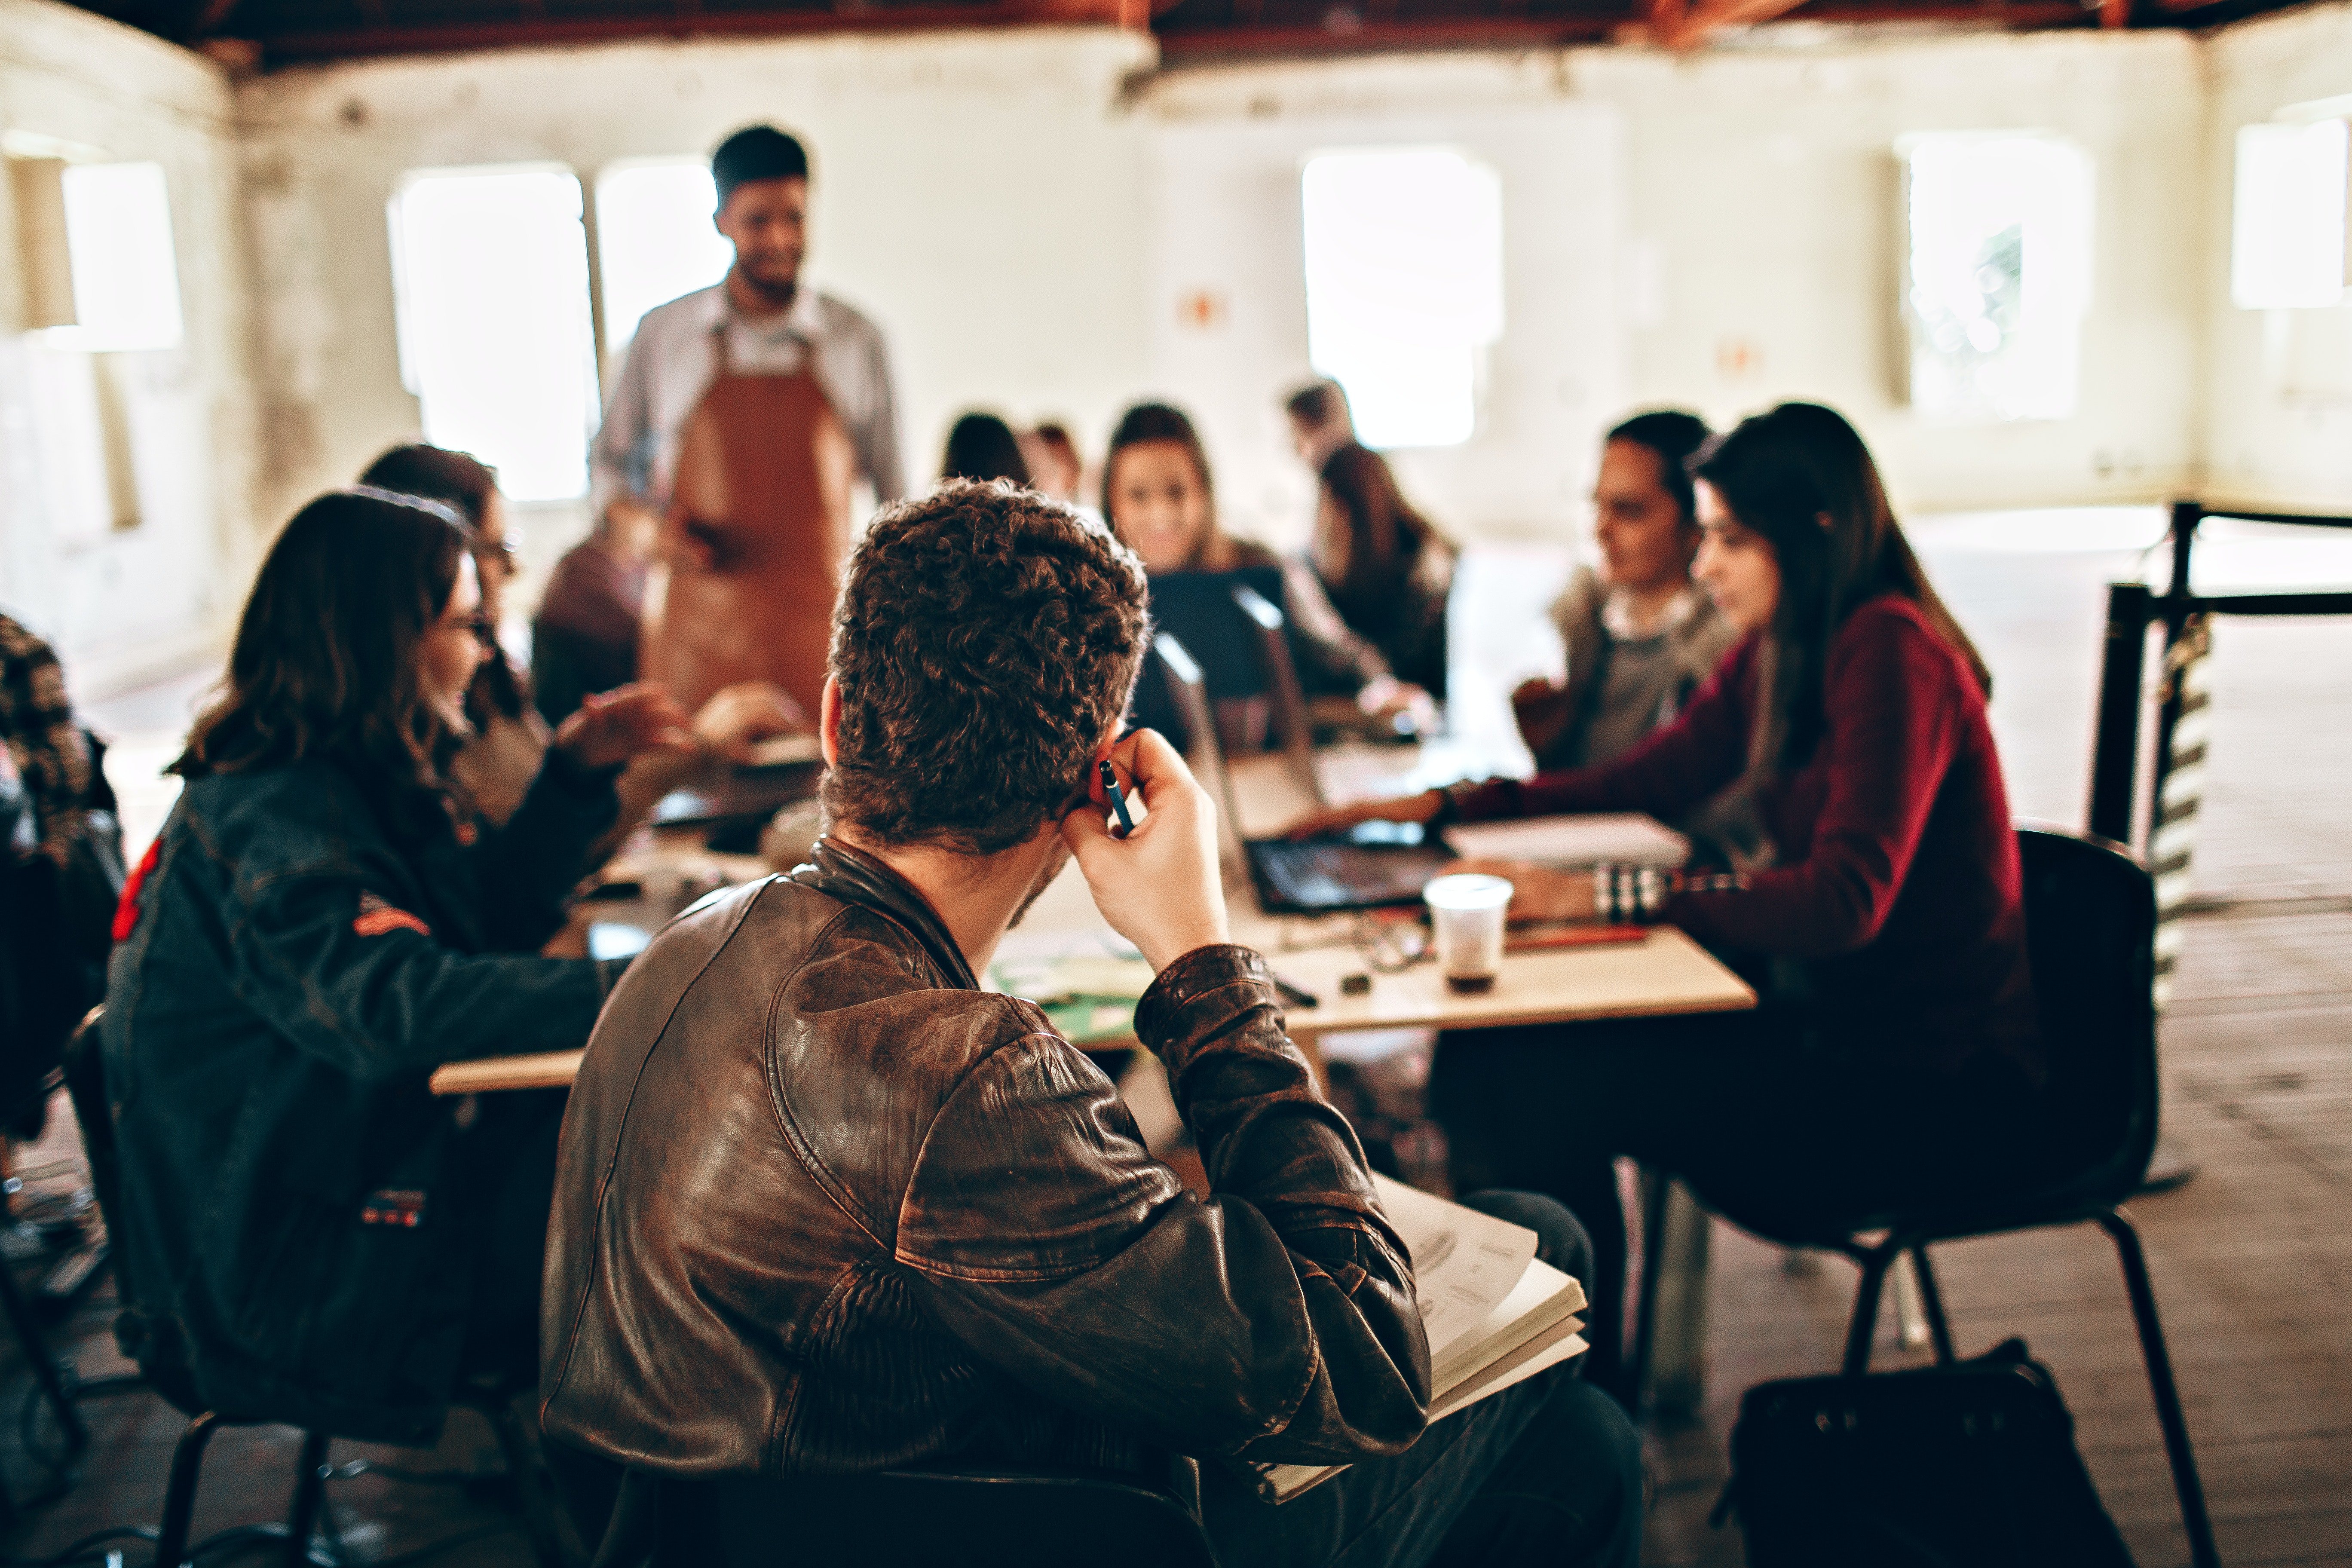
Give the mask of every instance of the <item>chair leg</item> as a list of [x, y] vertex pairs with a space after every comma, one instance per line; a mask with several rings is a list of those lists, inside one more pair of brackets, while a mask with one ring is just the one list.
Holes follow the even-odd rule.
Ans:
[[1872, 1248], [1854, 1247], [1850, 1253], [1862, 1269], [1842, 1368], [1843, 1375], [1857, 1376], [1867, 1373], [1885, 1273], [1902, 1249], [1895, 1237]]
[[1638, 1413], [1644, 1399], [1651, 1368], [1661, 1270], [1658, 1266], [1664, 1245], [1666, 1222], [1673, 1178], [1663, 1170], [1643, 1172], [1641, 1277], [1638, 1287], [1635, 1323], [1630, 1358], [1622, 1368], [1630, 1409]]
[[89, 1447], [89, 1435], [70, 1393], [67, 1388], [58, 1363], [21, 1293], [11, 1268], [0, 1263], [0, 1300], [25, 1357], [30, 1364], [43, 1394], [53, 1407], [71, 1456], [78, 1456]]
[[2195, 1568], [2219, 1568], [2219, 1558], [2190, 1442], [2171, 1368], [2140, 1240], [2127, 1215], [2119, 1207], [2099, 1216], [2099, 1223], [2116, 1245], [2179, 1500]]
[[306, 1568], [313, 1560], [310, 1548], [323, 1506], [330, 1437], [323, 1430], [305, 1432], [288, 1516], [286, 1548], [283, 1560], [288, 1568]]
[[192, 1419], [173, 1452], [163, 1512], [159, 1524], [154, 1562], [157, 1568], [182, 1568], [186, 1562], [195, 1497], [205, 1449], [220, 1425], [219, 1416], [207, 1411]]
[[1954, 1345], [1938, 1284], [1930, 1263], [1927, 1247], [1924, 1244], [1909, 1249], [1922, 1306], [1938, 1365], [1950, 1365], [1956, 1359]]

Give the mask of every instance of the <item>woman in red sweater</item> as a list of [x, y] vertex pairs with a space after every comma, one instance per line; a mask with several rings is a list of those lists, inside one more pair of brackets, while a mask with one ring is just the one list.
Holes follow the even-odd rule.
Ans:
[[[1986, 667], [1929, 585], [1895, 521], [1867, 448], [1844, 419], [1820, 405], [1788, 404], [1745, 422], [1696, 460], [1703, 542], [1694, 574], [1743, 637], [1673, 725], [1608, 766], [1438, 791], [1346, 814], [1430, 822], [1627, 809], [1675, 819], [1707, 803], [1748, 827], [1733, 876], [1684, 879], [1661, 913], [1757, 980], [1762, 1005], [1755, 1014], [1450, 1034], [1441, 1039], [1430, 1092], [1449, 1137], [1457, 1187], [1528, 1187], [1560, 1196], [1589, 1224], [1597, 1249], [1591, 1376], [1614, 1384], [1626, 1240], [1612, 1163], [1621, 1153], [1696, 1179], [1709, 1192], [1853, 1213], [1956, 1184], [1994, 1181], [2022, 1149], [2042, 1068], [2025, 949], [2018, 855], [1986, 708]], [[1591, 915], [1590, 877], [1513, 867], [1518, 914]]]

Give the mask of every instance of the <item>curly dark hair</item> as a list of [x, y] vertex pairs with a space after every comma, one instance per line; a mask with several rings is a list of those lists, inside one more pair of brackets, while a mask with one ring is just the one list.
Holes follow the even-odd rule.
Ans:
[[928, 845], [977, 857], [1001, 852], [1028, 839], [1084, 791], [1093, 753], [1123, 716], [1150, 634], [1142, 564], [1103, 528], [1034, 493], [1000, 483], [946, 481], [927, 497], [879, 513], [853, 553], [835, 612], [828, 668], [841, 688], [836, 760], [821, 786], [826, 815], [889, 847]]

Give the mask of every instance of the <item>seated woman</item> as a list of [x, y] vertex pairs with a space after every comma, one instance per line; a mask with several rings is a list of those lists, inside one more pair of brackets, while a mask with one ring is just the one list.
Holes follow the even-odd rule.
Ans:
[[[1169, 625], [1160, 602], [1163, 579], [1187, 574], [1235, 575], [1275, 600], [1288, 622], [1288, 642], [1306, 689], [1344, 690], [1367, 715], [1426, 714], [1432, 707], [1427, 692], [1399, 680], [1377, 648], [1349, 629], [1306, 564], [1227, 533], [1218, 524], [1208, 458], [1191, 420], [1172, 405], [1147, 403], [1128, 409], [1112, 435], [1104, 465], [1103, 515], [1119, 539], [1137, 552], [1154, 584], [1155, 616]], [[1254, 749], [1265, 743], [1265, 706], [1254, 649], [1202, 646], [1206, 627], [1171, 626], [1206, 669], [1211, 699], [1221, 705], [1219, 723], [1229, 749]], [[1171, 728], [1167, 719], [1147, 710], [1152, 680], [1148, 673], [1139, 697], [1139, 715], [1157, 728]], [[1244, 623], [1219, 621], [1217, 633], [1240, 643], [1247, 635]], [[1221, 679], [1225, 668], [1250, 672]]]
[[[1596, 1243], [1592, 1376], [1621, 1379], [1616, 1367], [1626, 1240], [1612, 1163], [1621, 1153], [1692, 1179], [1718, 1202], [1844, 1214], [1999, 1181], [2028, 1157], [2042, 1065], [2025, 950], [2018, 853], [1986, 706], [1987, 669], [1929, 585], [1892, 513], [1874, 465], [1852, 426], [1828, 408], [1791, 403], [1744, 422], [1700, 461], [1698, 579], [1745, 638], [1671, 727], [1610, 766], [1472, 785], [1331, 815], [1433, 822], [1580, 811], [1638, 811], [1675, 817], [1728, 785], [1750, 801], [1773, 852], [1740, 877], [1685, 879], [1662, 916], [1762, 978], [1755, 1014], [1445, 1035], [1433, 1068], [1432, 1110], [1449, 1132], [1454, 1182], [1465, 1190], [1507, 1181], [1577, 1203]], [[1570, 919], [1593, 912], [1591, 878], [1515, 868], [1519, 908]]]
[[321, 496], [295, 516], [267, 555], [241, 618], [226, 681], [173, 766], [187, 785], [123, 899], [101, 1037], [129, 1210], [118, 1236], [145, 1291], [149, 1358], [182, 1364], [212, 1407], [388, 1441], [429, 1437], [460, 1370], [528, 1378], [533, 1371], [539, 1267], [562, 1096], [539, 1093], [436, 1100], [425, 1080], [445, 1061], [583, 1046], [621, 964], [538, 953], [561, 926], [589, 845], [614, 817], [614, 775], [634, 755], [688, 744], [685, 716], [664, 694], [640, 686], [597, 697], [559, 729], [523, 801], [502, 826], [472, 809], [447, 771], [466, 728], [461, 706], [487, 654], [470, 531], [447, 509], [372, 489]]
[[1399, 679], [1443, 697], [1447, 677], [1446, 611], [1457, 555], [1455, 546], [1405, 500], [1385, 458], [1352, 441], [1336, 449], [1321, 466], [1316, 530], [1308, 557], [1320, 584], [1348, 626], [1379, 648]]
[[[548, 742], [548, 726], [579, 710], [589, 691], [569, 699], [555, 721], [546, 721], [531, 703], [530, 680], [511, 661], [498, 640], [505, 606], [503, 594], [517, 574], [517, 554], [494, 470], [467, 454], [417, 443], [393, 447], [369, 467], [360, 481], [366, 486], [448, 505], [472, 528], [472, 552], [481, 593], [479, 625], [486, 654], [465, 696], [464, 711], [470, 733], [449, 762], [449, 776], [489, 822], [503, 823], [514, 813], [540, 770]], [[618, 784], [622, 807], [602, 847], [608, 849], [709, 756], [741, 759], [756, 742], [798, 728], [803, 717], [779, 688], [753, 681], [722, 689], [694, 716], [694, 750], [650, 754], [634, 763]]]
[[950, 430], [942, 458], [940, 479], [967, 479], [984, 482], [1003, 479], [1026, 488], [1031, 482], [1031, 473], [1017, 437], [1006, 422], [993, 414], [970, 411], [959, 417]]
[[1689, 463], [1712, 434], [1697, 416], [1676, 410], [1638, 414], [1608, 432], [1593, 497], [1600, 564], [1580, 569], [1552, 611], [1566, 650], [1565, 679], [1526, 682], [1511, 695], [1518, 727], [1540, 772], [1612, 763], [1673, 719], [1738, 639], [1738, 632], [1690, 578], [1701, 535]]

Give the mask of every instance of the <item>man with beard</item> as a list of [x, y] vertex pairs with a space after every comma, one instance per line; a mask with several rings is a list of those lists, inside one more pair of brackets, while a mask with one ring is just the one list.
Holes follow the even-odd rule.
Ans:
[[718, 228], [734, 246], [735, 260], [722, 281], [649, 311], [639, 325], [592, 454], [592, 505], [604, 523], [625, 533], [649, 512], [658, 519], [657, 562], [646, 593], [642, 678], [664, 683], [689, 711], [721, 687], [747, 680], [772, 680], [813, 711], [822, 679], [831, 607], [851, 535], [851, 489], [862, 477], [882, 502], [904, 493], [890, 373], [881, 332], [854, 309], [803, 282], [809, 202], [809, 162], [799, 141], [766, 125], [730, 135], [712, 156]]
[[[1149, 631], [1141, 563], [1100, 527], [1028, 491], [957, 481], [879, 516], [856, 547], [845, 582], [819, 711], [828, 825], [807, 866], [706, 900], [664, 931], [616, 989], [587, 1047], [564, 1123], [541, 1308], [543, 1424], [558, 1444], [655, 1476], [766, 1478], [804, 1515], [836, 1515], [839, 1476], [931, 1462], [1119, 1471], [1173, 1490], [1199, 1510], [1223, 1563], [1631, 1564], [1641, 1536], [1639, 1444], [1616, 1407], [1562, 1365], [1431, 1426], [1429, 1363], [1410, 1258], [1382, 1211], [1358, 1142], [1291, 1041], [1263, 957], [1229, 941], [1213, 804], [1156, 731], [1118, 732]], [[1002, 935], [1074, 852], [1101, 913], [1158, 972], [1135, 1013], [1138, 1037], [1161, 1058], [1210, 1179], [1202, 1197], [1148, 1152], [1110, 1083], [1032, 1004], [977, 987]], [[1576, 1271], [1583, 1245], [1567, 1211], [1526, 1194], [1468, 1200], [1537, 1229], [1545, 1256]], [[1349, 1462], [1341, 1476], [1280, 1507], [1258, 1500], [1235, 1460]], [[1113, 831], [1091, 784], [1106, 762], [1143, 808], [1132, 831]], [[663, 1520], [665, 1551], [695, 1561], [694, 1521]]]

